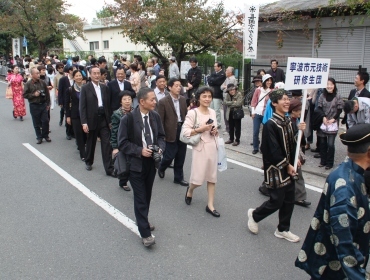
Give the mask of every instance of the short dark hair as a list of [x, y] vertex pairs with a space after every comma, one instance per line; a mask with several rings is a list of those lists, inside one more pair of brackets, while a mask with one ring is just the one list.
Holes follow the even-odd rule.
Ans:
[[135, 71], [135, 72], [138, 71], [138, 68], [136, 63], [131, 63], [133, 64], [130, 64], [129, 68]]
[[276, 59], [272, 59], [270, 62], [271, 65], [273, 63], [271, 62], [276, 62], [277, 66], [278, 65], [278, 61]]
[[100, 68], [100, 74], [102, 75], [107, 74], [107, 70], [103, 68]]
[[142, 56], [140, 55], [136, 55], [136, 58], [138, 62], [141, 62], [142, 60]]
[[119, 97], [120, 102], [124, 96], [128, 96], [131, 97], [131, 101], [132, 99], [132, 95], [133, 93], [127, 90], [123, 90], [125, 91], [120, 91], [118, 95]]
[[368, 72], [362, 71], [360, 71], [356, 74], [359, 75], [361, 81], [362, 79], [364, 82], [364, 86], [368, 83], [369, 79], [369, 75]]
[[156, 77], [156, 81], [158, 81], [160, 79], [165, 79], [166, 81], [166, 77], [163, 75], [159, 75]]
[[195, 94], [195, 98], [198, 102], [199, 101], [201, 94], [205, 93], [206, 92], [210, 92], [213, 100], [214, 93], [213, 88], [212, 88], [208, 86], [204, 86], [199, 88], [198, 89]]
[[97, 64], [107, 63], [107, 60], [105, 59], [106, 58], [100, 57], [97, 62], [99, 63]]
[[217, 66], [222, 68], [223, 66], [224, 65], [220, 62], [218, 61], [214, 63], [218, 65]]
[[354, 108], [355, 102], [354, 100], [349, 100], [345, 102], [343, 106], [343, 111], [346, 113], [344, 114], [348, 114], [352, 112]]
[[72, 61], [74, 62], [78, 62], [79, 58], [76, 56], [77, 57], [72, 57]]
[[193, 62], [197, 63], [199, 61], [195, 58], [197, 57], [191, 57], [189, 60], [189, 62]]
[[91, 65], [95, 65], [97, 63], [97, 59], [93, 57], [90, 59], [90, 61]]
[[126, 69], [124, 67], [120, 66], [118, 67], [117, 67], [116, 71], [120, 70], [124, 70], [125, 75], [126, 73], [125, 74]]
[[167, 84], [168, 87], [172, 87], [173, 86], [175, 82], [179, 82], [181, 81], [177, 78], [173, 78], [169, 79], [169, 80]]
[[257, 75], [261, 75], [262, 77], [261, 72], [264, 72], [266, 75], [266, 71], [263, 69], [258, 69], [257, 71]]
[[141, 99], [145, 100], [147, 97], [148, 93], [153, 92], [154, 92], [154, 90], [150, 88], [146, 87], [143, 87], [142, 89], [141, 87], [137, 94], [137, 97], [139, 104]]
[[82, 71], [78, 69], [76, 70], [74, 70], [72, 74], [72, 78], [73, 76], [74, 78], [77, 73], [81, 73], [82, 77], [83, 77]]
[[69, 66], [65, 68], [67, 74], [68, 73], [71, 71], [73, 71], [74, 66], [73, 68], [73, 66]]
[[56, 69], [60, 68], [64, 68], [64, 67], [63, 63], [57, 63], [56, 65]]
[[46, 67], [42, 65], [38, 65], [40, 66], [37, 66], [37, 70], [39, 71], [44, 70], [46, 70]]

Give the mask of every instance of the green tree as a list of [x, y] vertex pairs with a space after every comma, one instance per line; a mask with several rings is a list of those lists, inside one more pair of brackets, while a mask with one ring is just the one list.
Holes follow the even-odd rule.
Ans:
[[113, 15], [110, 9], [106, 7], [103, 8], [99, 11], [96, 12], [96, 16], [98, 19], [111, 17]]
[[78, 36], [83, 37], [83, 21], [78, 17], [66, 12], [68, 5], [65, 0], [3, 0], [2, 5], [0, 8], [0, 33], [6, 33], [14, 36], [21, 37], [26, 36], [27, 40], [38, 47], [40, 57], [45, 53], [49, 47], [60, 46], [63, 38], [73, 39]]
[[243, 17], [234, 13], [226, 11], [222, 1], [209, 3], [207, 0], [116, 0], [114, 4], [109, 6], [117, 24], [122, 28], [122, 33], [136, 43], [140, 43], [148, 46], [151, 53], [166, 63], [169, 54], [174, 55], [179, 61], [188, 56], [205, 53], [211, 51], [219, 54], [235, 52], [236, 43], [240, 40], [237, 35], [238, 29], [242, 23]]

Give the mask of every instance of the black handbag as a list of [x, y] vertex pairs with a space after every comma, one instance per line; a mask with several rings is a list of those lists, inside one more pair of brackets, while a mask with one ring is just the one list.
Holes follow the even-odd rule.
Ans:
[[236, 108], [238, 109], [234, 109], [233, 112], [233, 119], [240, 119], [244, 118], [244, 110], [241, 108]]
[[116, 175], [127, 174], [129, 173], [130, 169], [130, 161], [128, 160], [129, 156], [128, 156], [121, 151], [119, 151], [116, 155], [114, 159], [114, 170], [116, 174]]

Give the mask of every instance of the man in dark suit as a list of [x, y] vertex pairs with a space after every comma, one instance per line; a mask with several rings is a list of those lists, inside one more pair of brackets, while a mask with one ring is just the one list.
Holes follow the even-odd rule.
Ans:
[[94, 156], [97, 137], [99, 136], [101, 140], [101, 150], [104, 168], [107, 175], [114, 177], [112, 160], [111, 159], [110, 132], [110, 125], [112, 113], [110, 95], [108, 87], [103, 84], [99, 83], [100, 77], [100, 69], [96, 67], [91, 67], [90, 72], [91, 82], [88, 83], [81, 88], [79, 109], [80, 111], [81, 124], [85, 133], [87, 133], [86, 150], [86, 159], [85, 157], [86, 170], [90, 171], [94, 162]]
[[188, 104], [195, 94], [202, 81], [202, 73], [201, 69], [197, 66], [198, 61], [195, 57], [191, 57], [189, 60], [191, 67], [188, 72], [187, 75], [187, 100]]
[[132, 88], [131, 83], [125, 80], [126, 76], [126, 75], [125, 71], [123, 67], [118, 67], [116, 71], [116, 75], [117, 79], [113, 80], [108, 83], [108, 87], [110, 92], [111, 98], [111, 105], [112, 111], [114, 111], [121, 107], [121, 100], [119, 100], [119, 93], [122, 91], [127, 90], [133, 93], [131, 94], [132, 99], [136, 97], [136, 95], [133, 89]]
[[[118, 134], [118, 142], [119, 150], [129, 157], [130, 167], [129, 180], [134, 192], [134, 203], [135, 215], [139, 231], [141, 235], [144, 246], [150, 246], [155, 244], [155, 240], [151, 233], [154, 228], [148, 221], [148, 216], [151, 197], [153, 184], [156, 172], [156, 165], [153, 152], [150, 148], [156, 145], [159, 146], [158, 154], [165, 150], [164, 132], [160, 117], [154, 110], [156, 105], [155, 96], [153, 89], [147, 88], [141, 88], [137, 95], [139, 105], [130, 113], [126, 115], [121, 119]], [[128, 135], [129, 127], [134, 131], [133, 135]]]
[[270, 74], [273, 78], [275, 83], [281, 82], [285, 83], [285, 76], [284, 71], [280, 68], [278, 68], [278, 62], [276, 59], [272, 59], [271, 62], [271, 66], [270, 70], [267, 71], [266, 74]]
[[[67, 104], [65, 104], [65, 96], [68, 89], [72, 86], [74, 82], [72, 74], [75, 69], [77, 69], [72, 66], [70, 66], [66, 68], [68, 75], [61, 78], [60, 79], [58, 85], [58, 103], [60, 107], [65, 108]], [[71, 140], [74, 135], [72, 126], [65, 122], [66, 132], [66, 138], [67, 140]], [[65, 110], [63, 110], [63, 114], [65, 114]]]
[[[356, 88], [351, 90], [349, 95], [347, 100], [351, 100], [355, 97], [365, 97], [370, 98], [370, 93], [365, 87], [369, 80], [369, 74], [366, 72], [358, 72], [354, 80], [354, 84]], [[342, 120], [341, 124], [346, 124], [348, 130], [347, 119], [347, 114], [345, 114]]]
[[211, 74], [211, 76], [207, 79], [209, 85], [213, 88], [214, 92], [213, 99], [211, 103], [210, 107], [216, 111], [216, 115], [218, 127], [219, 130], [221, 127], [221, 109], [223, 98], [223, 91], [221, 90], [221, 86], [224, 82], [226, 78], [226, 75], [222, 68], [223, 64], [220, 62], [215, 62], [214, 67], [215, 72]]
[[181, 83], [179, 79], [175, 78], [171, 78], [168, 82], [168, 87], [170, 91], [170, 94], [160, 100], [158, 104], [158, 110], [164, 129], [166, 136], [166, 149], [158, 171], [159, 178], [164, 178], [165, 174], [165, 170], [169, 167], [174, 159], [174, 183], [184, 186], [188, 186], [189, 184], [184, 178], [183, 166], [185, 161], [187, 146], [186, 144], [180, 141], [180, 132], [187, 113], [187, 108], [186, 99], [180, 95], [181, 87]]

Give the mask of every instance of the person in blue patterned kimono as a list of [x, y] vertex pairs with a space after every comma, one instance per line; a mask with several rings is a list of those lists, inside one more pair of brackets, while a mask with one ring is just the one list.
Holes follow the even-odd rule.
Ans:
[[360, 279], [370, 279], [365, 270], [368, 261], [369, 253], [370, 216], [368, 191], [364, 181], [364, 170], [370, 167], [370, 124], [358, 124], [349, 129], [346, 133], [341, 134], [340, 138], [343, 144], [347, 145], [348, 157], [327, 177], [321, 197], [303, 245], [294, 265], [304, 270], [314, 279], [336, 280], [343, 279], [355, 280]]

